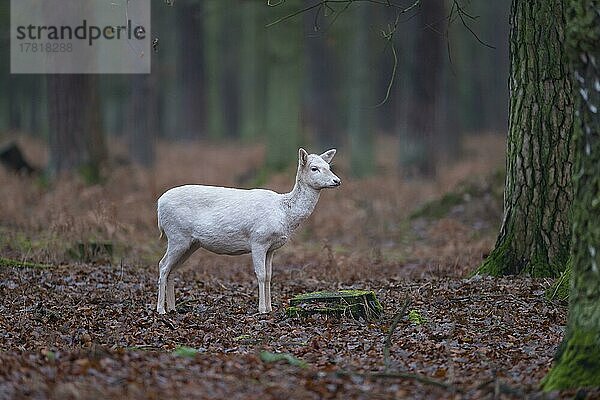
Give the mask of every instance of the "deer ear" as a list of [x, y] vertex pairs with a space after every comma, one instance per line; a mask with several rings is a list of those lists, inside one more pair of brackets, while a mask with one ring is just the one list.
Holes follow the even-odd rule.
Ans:
[[331, 149], [327, 151], [320, 155], [320, 157], [328, 163], [332, 163], [331, 162], [336, 153], [336, 149]]
[[308, 153], [302, 148], [300, 148], [299, 151], [299, 165], [304, 166], [307, 164], [308, 157]]

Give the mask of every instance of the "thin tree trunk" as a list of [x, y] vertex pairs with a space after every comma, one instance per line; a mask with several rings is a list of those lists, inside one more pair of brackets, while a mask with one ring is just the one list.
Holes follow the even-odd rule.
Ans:
[[573, 209], [572, 275], [568, 324], [565, 337], [555, 356], [556, 363], [543, 381], [544, 390], [553, 390], [571, 388], [600, 388], [600, 224], [600, 208], [598, 202], [600, 198], [600, 116], [598, 112], [600, 105], [600, 0], [588, 0], [586, 1], [571, 1], [571, 7], [569, 11], [567, 47], [571, 59], [574, 72], [573, 77], [578, 100], [577, 105], [578, 114], [575, 131], [575, 175]]
[[304, 96], [305, 111], [304, 122], [314, 136], [321, 149], [336, 147], [340, 145], [340, 141], [337, 123], [339, 113], [335, 96], [336, 78], [336, 66], [334, 60], [334, 51], [329, 47], [330, 34], [323, 21], [317, 21], [317, 31], [315, 31], [315, 16], [311, 13], [306, 13], [304, 17], [305, 26], [308, 33], [306, 40], [307, 55], [306, 59], [307, 73], [307, 89]]
[[9, 75], [7, 79], [7, 90], [6, 92], [8, 96], [8, 126], [9, 130], [17, 131], [22, 128], [21, 123], [21, 100], [19, 95], [20, 91], [18, 85], [18, 77], [14, 75]]
[[222, 23], [221, 34], [223, 37], [222, 47], [220, 51], [222, 74], [222, 107], [224, 126], [224, 134], [231, 138], [239, 137], [240, 125], [240, 95], [239, 91], [240, 85], [239, 80], [240, 72], [240, 68], [244, 68], [244, 63], [240, 61], [240, 20], [245, 16], [241, 14], [241, 7], [226, 7], [222, 16]]
[[213, 139], [218, 139], [223, 137], [225, 133], [225, 125], [223, 103], [223, 78], [224, 38], [223, 36], [225, 27], [223, 19], [224, 5], [221, 1], [216, 0], [204, 1], [205, 28], [204, 37], [206, 72], [206, 81], [208, 86], [207, 99], [207, 122], [208, 136]]
[[156, 117], [157, 113], [156, 100], [152, 86], [152, 75], [135, 75], [131, 77], [131, 91], [129, 103], [128, 135], [129, 149], [129, 153], [133, 162], [144, 167], [149, 167], [154, 164], [155, 152], [155, 141], [158, 122]]
[[179, 53], [179, 59], [181, 94], [180, 100], [181, 104], [178, 114], [179, 118], [178, 122], [180, 126], [179, 133], [184, 139], [198, 139], [202, 130], [204, 117], [203, 113], [205, 109], [204, 104], [205, 100], [204, 95], [205, 89], [202, 79], [204, 75], [203, 49], [202, 34], [203, 29], [202, 6], [197, 2], [189, 3], [183, 2], [176, 7], [179, 15], [180, 33], [186, 43]]
[[100, 101], [99, 86], [99, 75], [88, 75], [85, 80], [87, 84], [85, 111], [85, 125], [87, 130], [86, 135], [86, 144], [89, 155], [90, 171], [94, 180], [100, 179], [100, 174], [107, 158], [107, 150], [105, 141], [104, 130], [102, 119], [102, 106]]
[[509, 18], [510, 0], [498, 0], [490, 3], [482, 3], [487, 9], [487, 20], [490, 21], [488, 32], [488, 37], [494, 39], [492, 44], [497, 48], [493, 49], [486, 49], [486, 54], [492, 63], [485, 72], [490, 80], [490, 90], [487, 94], [489, 106], [491, 110], [489, 118], [485, 127], [495, 132], [502, 133], [506, 132], [508, 115], [508, 103], [509, 105], [507, 78], [509, 69], [509, 26], [508, 22]]
[[521, 0], [513, 0], [511, 14], [510, 55], [511, 59], [509, 135], [507, 141], [507, 172], [504, 197], [504, 214], [501, 229], [494, 249], [477, 272], [492, 275], [527, 274], [535, 276], [557, 276], [564, 268], [569, 257], [570, 237], [570, 206], [572, 198], [571, 177], [573, 117], [573, 102], [564, 46], [565, 9], [562, 1], [533, 2]]
[[431, 178], [435, 176], [438, 157], [436, 143], [440, 135], [441, 121], [439, 113], [440, 109], [442, 71], [444, 63], [443, 59], [444, 35], [437, 30], [444, 19], [445, 14], [444, 1], [424, 1], [422, 5], [420, 17], [420, 31], [416, 40], [414, 79], [412, 86], [413, 91], [410, 111], [407, 117], [408, 126], [405, 134], [401, 139], [401, 147], [400, 160], [403, 173], [408, 178]]
[[398, 65], [395, 116], [396, 114], [395, 127], [396, 131], [400, 139], [399, 158], [398, 168], [401, 173], [405, 165], [409, 163], [410, 155], [407, 148], [403, 142], [409, 136], [408, 131], [409, 127], [408, 118], [410, 112], [413, 108], [412, 103], [415, 100], [412, 95], [414, 82], [413, 77], [415, 73], [415, 51], [416, 41], [415, 35], [410, 33], [416, 31], [418, 24], [417, 18], [412, 18], [399, 26], [399, 36], [403, 39], [398, 41], [397, 55], [398, 59]]
[[262, 114], [263, 116], [264, 91], [261, 82], [262, 72], [261, 63], [264, 56], [263, 36], [264, 28], [262, 8], [263, 4], [257, 0], [248, 0], [241, 3], [242, 11], [241, 58], [239, 65], [244, 66], [240, 70], [240, 136], [245, 140], [252, 140], [261, 135], [264, 128]]
[[369, 31], [370, 9], [369, 4], [359, 4], [352, 10], [354, 31], [349, 61], [349, 78], [348, 83], [349, 91], [348, 130], [350, 149], [351, 172], [354, 176], [364, 176], [372, 173], [374, 168], [373, 137], [371, 130], [373, 114], [372, 78], [369, 71]]
[[[439, 93], [436, 107], [437, 123], [436, 132], [439, 136], [438, 140], [439, 144], [438, 159], [439, 163], [448, 165], [459, 158], [461, 151], [461, 131], [459, 127], [458, 114], [458, 103], [454, 100], [458, 97], [459, 89], [459, 83], [455, 74], [453, 74], [451, 60], [447, 48], [445, 52], [442, 46], [442, 62], [439, 80]], [[445, 12], [449, 12], [453, 4], [453, 0], [447, 0], [443, 2]], [[447, 40], [451, 41], [454, 39], [448, 36]]]
[[[299, 142], [300, 132], [301, 92], [300, 88], [302, 73], [302, 45], [301, 24], [284, 22], [275, 25], [267, 29], [267, 57], [268, 63], [266, 133], [267, 145], [267, 168], [274, 170], [281, 169], [295, 162]], [[289, 0], [277, 8], [282, 15], [298, 10], [302, 5], [301, 0]]]

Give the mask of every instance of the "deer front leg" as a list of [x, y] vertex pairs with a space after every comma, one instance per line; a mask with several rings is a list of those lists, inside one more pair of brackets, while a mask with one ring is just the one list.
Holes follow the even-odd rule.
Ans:
[[259, 290], [259, 313], [267, 313], [268, 311], [266, 305], [265, 295], [266, 273], [266, 256], [267, 250], [262, 246], [252, 246], [252, 255], [255, 273], [257, 277]]
[[265, 295], [267, 313], [272, 311], [271, 298], [271, 287], [272, 267], [272, 263], [274, 252], [272, 250], [267, 252], [266, 257], [266, 276]]

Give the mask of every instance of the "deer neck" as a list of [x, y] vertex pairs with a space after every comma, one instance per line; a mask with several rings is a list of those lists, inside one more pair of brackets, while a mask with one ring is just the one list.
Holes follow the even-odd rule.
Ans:
[[297, 178], [294, 187], [291, 192], [284, 195], [283, 205], [286, 211], [288, 223], [293, 230], [312, 213], [319, 199], [320, 191], [313, 188], [303, 183]]

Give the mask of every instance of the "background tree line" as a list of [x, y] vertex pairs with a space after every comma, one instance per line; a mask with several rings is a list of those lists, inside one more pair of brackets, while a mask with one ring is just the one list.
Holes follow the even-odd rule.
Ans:
[[[1, 37], [0, 52], [3, 56], [0, 101], [0, 130], [22, 131], [49, 139], [51, 151], [50, 172], [55, 173], [75, 168], [84, 169], [93, 178], [106, 158], [105, 137], [112, 135], [125, 139], [132, 160], [145, 166], [152, 166], [155, 140], [190, 140], [194, 139], [260, 141], [268, 146], [267, 168], [276, 169], [286, 166], [298, 145], [345, 147], [350, 154], [352, 173], [358, 177], [374, 172], [373, 140], [377, 133], [401, 137], [399, 169], [408, 177], [433, 177], [437, 168], [458, 155], [461, 135], [486, 131], [505, 132], [508, 101], [506, 84], [508, 67], [508, 0], [472, 3], [468, 13], [479, 18], [468, 21], [477, 34], [496, 49], [483, 46], [456, 19], [452, 1], [426, 1], [402, 15], [392, 41], [386, 40], [381, 32], [394, 23], [395, 14], [390, 9], [357, 2], [351, 6], [333, 3], [322, 11], [299, 14], [290, 23], [268, 24], [309, 4], [298, 0], [290, 0], [274, 8], [259, 0], [229, 1], [178, 0], [174, 8], [158, 0], [152, 2], [152, 38], [158, 38], [158, 52], [153, 54], [152, 74], [145, 76], [104, 75], [100, 76], [24, 76], [8, 74], [9, 36]], [[0, 20], [9, 25], [9, 3], [0, 6]], [[383, 105], [394, 67], [392, 43], [397, 54], [397, 65], [389, 95]]]

